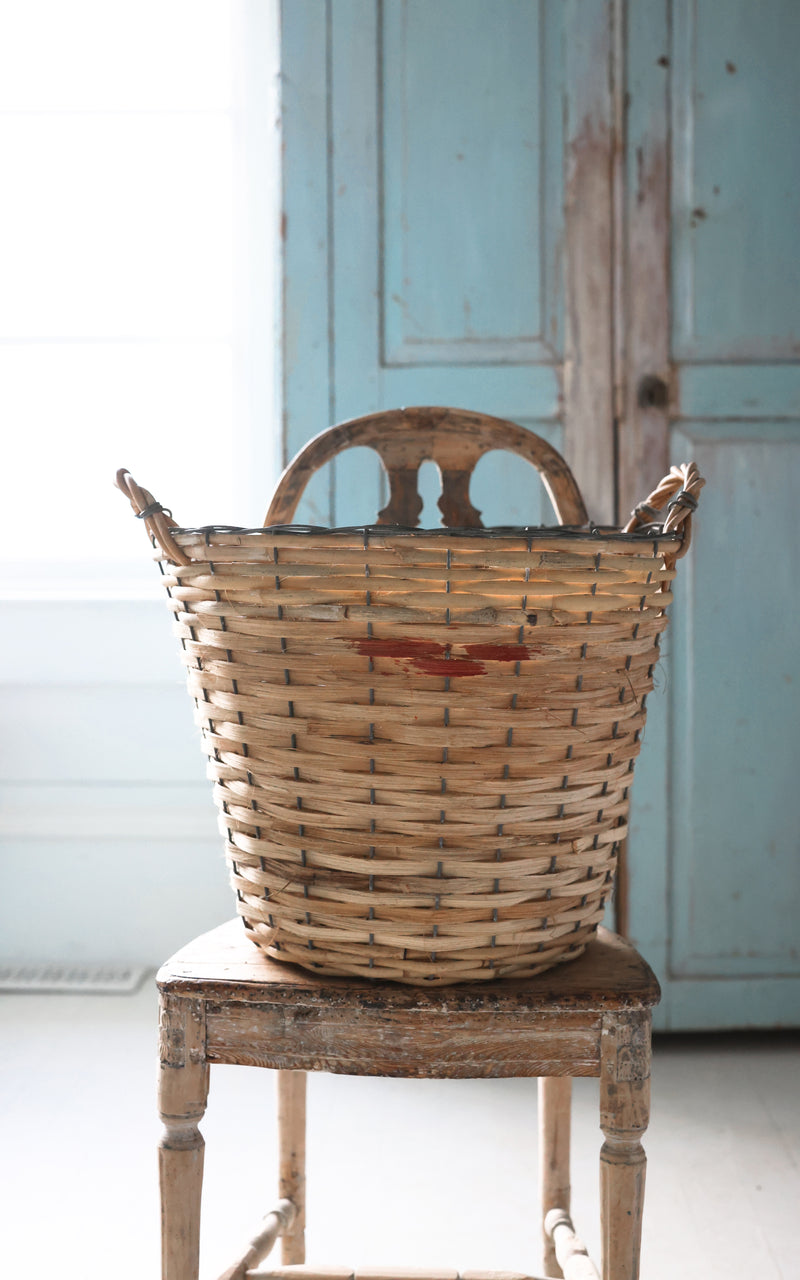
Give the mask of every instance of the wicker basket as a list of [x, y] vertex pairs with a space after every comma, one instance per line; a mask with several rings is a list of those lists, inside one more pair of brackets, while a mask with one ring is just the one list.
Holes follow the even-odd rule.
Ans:
[[[512, 424], [450, 410], [418, 409], [374, 416], [331, 429], [306, 448], [283, 477], [264, 529], [183, 529], [124, 471], [117, 481], [146, 525], [161, 564], [209, 762], [239, 911], [254, 940], [275, 957], [329, 974], [353, 974], [416, 984], [435, 984], [532, 975], [580, 953], [603, 915], [628, 814], [629, 791], [677, 558], [685, 552], [701, 479], [694, 464], [675, 469], [622, 530], [566, 527], [482, 530], [467, 498], [469, 467], [500, 439], [538, 465], [559, 514], [583, 515], [581, 497], [563, 461], [542, 441]], [[419, 506], [413, 479], [422, 457], [435, 457], [443, 470], [443, 501], [462, 527], [422, 531], [390, 523], [355, 529], [324, 529], [287, 525], [307, 476], [342, 447], [363, 442], [379, 449], [389, 472], [393, 497], [380, 518], [414, 525]], [[653, 523], [668, 498], [673, 498], [666, 521]]]

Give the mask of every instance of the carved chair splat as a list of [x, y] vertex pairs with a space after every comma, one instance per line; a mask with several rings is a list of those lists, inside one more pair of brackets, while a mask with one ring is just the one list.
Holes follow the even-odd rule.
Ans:
[[470, 476], [480, 458], [492, 450], [511, 451], [525, 458], [538, 470], [562, 525], [585, 525], [588, 519], [583, 500], [572, 476], [560, 455], [544, 440], [512, 422], [488, 415], [441, 407], [414, 407], [384, 411], [336, 425], [311, 440], [297, 455], [280, 478], [265, 520], [265, 525], [291, 523], [309, 477], [346, 448], [367, 446], [377, 451], [388, 476], [390, 495], [388, 504], [378, 515], [377, 523], [416, 527], [423, 504], [417, 489], [419, 468], [424, 460], [434, 460], [442, 475], [442, 492], [438, 504], [446, 527], [483, 528], [479, 513], [469, 499]]

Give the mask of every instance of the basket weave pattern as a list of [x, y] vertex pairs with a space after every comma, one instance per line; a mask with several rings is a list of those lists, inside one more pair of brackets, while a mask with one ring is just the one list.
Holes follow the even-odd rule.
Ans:
[[[238, 909], [254, 941], [275, 957], [326, 973], [435, 984], [530, 976], [581, 953], [603, 914], [628, 816], [629, 792], [678, 558], [688, 549], [701, 478], [694, 463], [674, 468], [620, 530], [593, 530], [574, 477], [551, 445], [515, 424], [462, 410], [421, 407], [385, 411], [330, 428], [305, 446], [279, 480], [263, 529], [179, 529], [169, 512], [123, 470], [116, 479], [151, 537], [164, 576], [215, 792]], [[374, 528], [323, 530], [291, 525], [301, 493], [313, 471], [354, 444], [377, 449], [389, 479], [389, 500]], [[510, 448], [538, 468], [561, 527], [485, 531], [469, 498], [469, 476], [480, 457], [490, 448]], [[416, 476], [425, 457], [440, 467], [445, 530], [415, 530], [421, 507]]]
[[220, 812], [239, 912], [269, 953], [329, 972], [359, 973], [410, 982], [447, 982], [535, 973], [580, 952], [602, 915], [627, 817], [628, 794], [674, 571], [664, 561], [675, 540], [459, 537], [446, 530], [426, 535], [335, 533], [316, 535], [260, 531], [244, 534], [173, 535], [191, 564], [163, 566]]

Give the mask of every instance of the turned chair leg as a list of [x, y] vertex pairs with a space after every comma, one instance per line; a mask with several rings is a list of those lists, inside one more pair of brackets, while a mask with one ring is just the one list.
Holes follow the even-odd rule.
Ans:
[[200, 1207], [203, 1170], [204, 1141], [197, 1126], [205, 1111], [208, 1089], [208, 1067], [205, 1061], [203, 1010], [201, 1002], [167, 996], [162, 998], [160, 1012], [160, 1050], [159, 1109], [164, 1128], [159, 1148], [162, 1242], [162, 1280], [197, 1280], [199, 1268]]
[[306, 1130], [306, 1071], [279, 1070], [277, 1074], [279, 1151], [279, 1197], [291, 1201], [296, 1211], [293, 1221], [281, 1236], [282, 1261], [284, 1265], [301, 1264], [305, 1262]]
[[568, 1077], [545, 1077], [538, 1080], [540, 1185], [543, 1250], [543, 1270], [546, 1276], [558, 1277], [563, 1274], [556, 1258], [553, 1236], [544, 1227], [545, 1217], [556, 1208], [568, 1215], [570, 1211], [570, 1149], [572, 1080]]
[[603, 1280], [638, 1280], [639, 1270], [646, 1159], [641, 1143], [649, 1118], [651, 1040], [649, 1010], [606, 1017], [603, 1024], [601, 1062], [601, 1125], [605, 1138], [601, 1153], [601, 1204], [603, 1260], [602, 1271]]

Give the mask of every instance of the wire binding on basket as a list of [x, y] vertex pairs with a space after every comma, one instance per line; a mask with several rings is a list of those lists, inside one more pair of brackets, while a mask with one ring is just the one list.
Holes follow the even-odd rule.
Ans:
[[633, 510], [630, 518], [624, 528], [624, 532], [634, 532], [639, 527], [654, 520], [667, 507], [667, 516], [662, 525], [664, 534], [678, 532], [682, 535], [681, 547], [672, 556], [673, 561], [682, 558], [688, 550], [691, 543], [692, 513], [697, 510], [699, 494], [705, 483], [696, 464], [691, 462], [679, 466], [673, 465], [669, 473], [643, 503], [638, 504]]
[[150, 505], [143, 510], [137, 513], [136, 519], [146, 519], [158, 513], [163, 513], [168, 517], [172, 516], [171, 510], [162, 506], [158, 501], [153, 501]]
[[177, 522], [173, 519], [171, 511], [160, 504], [149, 491], [140, 487], [125, 467], [117, 471], [115, 481], [116, 485], [129, 500], [137, 518], [142, 519], [150, 536], [160, 547], [169, 560], [177, 564], [187, 565], [192, 562], [177, 545], [172, 536], [170, 530], [177, 527]]

